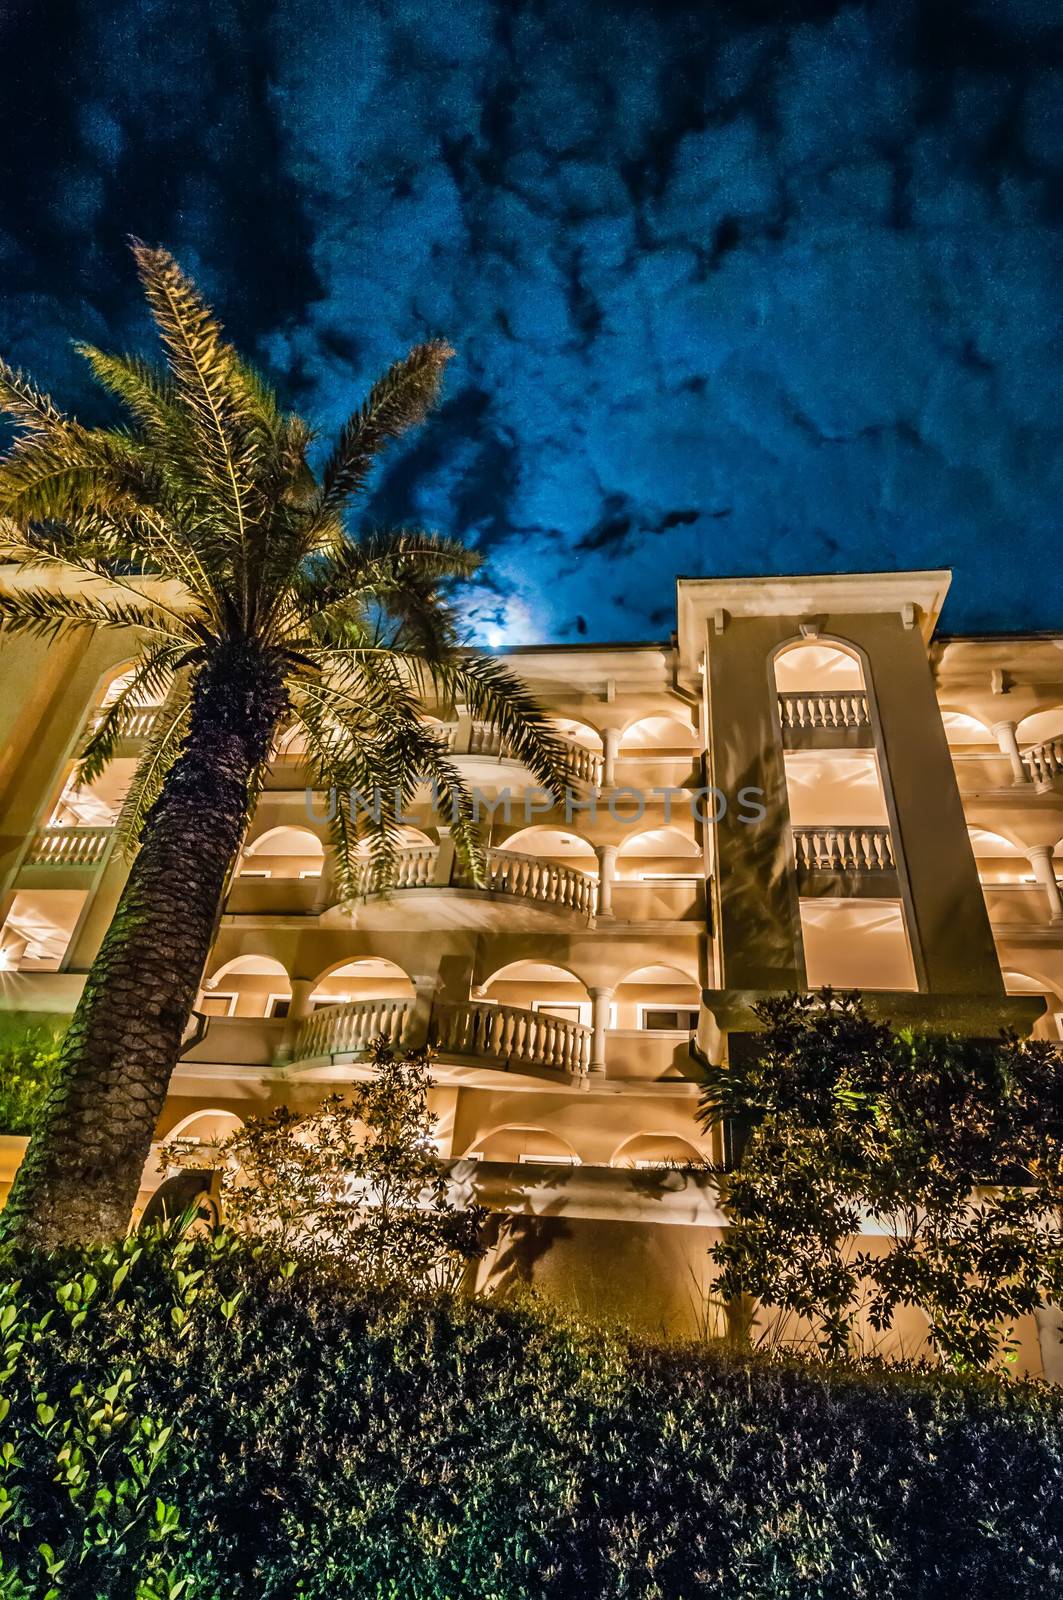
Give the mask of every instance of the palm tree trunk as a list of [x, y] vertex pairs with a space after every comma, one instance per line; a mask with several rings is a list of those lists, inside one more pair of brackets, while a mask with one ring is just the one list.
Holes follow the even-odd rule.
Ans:
[[157, 1122], [212, 942], [219, 903], [245, 825], [251, 776], [267, 753], [288, 700], [276, 665], [248, 646], [230, 645], [215, 653], [200, 671], [193, 692], [190, 732], [147, 822], [122, 895], [66, 1035], [55, 1084], [43, 1108], [0, 1221], [0, 1239], [42, 1249], [114, 1238], [126, 1232]]

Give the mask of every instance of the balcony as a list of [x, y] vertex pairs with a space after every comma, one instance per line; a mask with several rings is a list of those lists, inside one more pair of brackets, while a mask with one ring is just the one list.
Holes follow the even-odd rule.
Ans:
[[896, 858], [889, 828], [869, 826], [865, 827], [794, 827], [793, 832], [794, 859], [800, 894], [818, 896], [866, 895], [880, 898], [896, 898], [899, 892]]
[[[448, 750], [454, 755], [493, 758], [500, 760], [512, 759], [503, 739], [498, 730], [485, 723], [473, 721], [442, 724], [440, 729], [446, 740]], [[600, 785], [602, 774], [602, 758], [599, 753], [563, 735], [554, 735], [564, 749], [566, 767], [571, 780], [593, 786]]]
[[1055, 787], [1063, 777], [1063, 736], [1058, 736], [1034, 745], [1022, 753], [1022, 763], [1032, 783], [1041, 788]]
[[[464, 1003], [438, 1002], [431, 1009], [427, 1040], [447, 1059], [487, 1065], [506, 1071], [526, 1071], [581, 1077], [589, 1068], [592, 1032], [589, 1027], [539, 1011], [470, 1000]], [[297, 1060], [366, 1052], [375, 1038], [384, 1035], [394, 1043], [409, 1042], [415, 1002], [409, 999], [368, 999], [341, 1005], [323, 1007], [303, 1023], [297, 1035], [293, 1055]]]
[[867, 695], [860, 691], [844, 692], [813, 692], [790, 692], [778, 694], [778, 711], [784, 746], [788, 748], [869, 748], [874, 742]]
[[103, 863], [114, 836], [114, 827], [86, 827], [57, 825], [44, 828], [34, 836], [23, 862], [23, 867], [38, 868], [96, 868]]

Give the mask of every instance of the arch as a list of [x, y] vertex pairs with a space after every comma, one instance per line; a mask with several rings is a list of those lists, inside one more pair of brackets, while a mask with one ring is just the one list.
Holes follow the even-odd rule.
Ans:
[[990, 743], [996, 746], [996, 741], [987, 725], [977, 718], [964, 711], [943, 709], [941, 713], [943, 726], [950, 746], [971, 744]]
[[1016, 736], [1020, 744], [1027, 747], [1036, 745], [1055, 738], [1063, 736], [1063, 705], [1057, 705], [1025, 716], [1017, 725]]
[[204, 981], [197, 1005], [198, 1010], [212, 1017], [266, 1018], [286, 1015], [292, 996], [291, 984], [286, 968], [278, 959], [255, 952], [249, 952], [232, 958], [220, 966]]
[[976, 860], [1001, 856], [1026, 858], [1024, 848], [1013, 839], [997, 831], [993, 831], [974, 825], [968, 825], [968, 833]]
[[600, 732], [590, 724], [575, 718], [555, 715], [552, 719], [555, 728], [560, 735], [571, 742], [599, 753], [603, 750], [603, 740]]
[[300, 869], [296, 867], [286, 872], [280, 862], [314, 861], [320, 870], [324, 860], [324, 846], [319, 836], [305, 826], [279, 825], [268, 829], [250, 841], [244, 848], [243, 860], [264, 858], [272, 863], [271, 869], [276, 876], [297, 875]]
[[617, 990], [629, 985], [682, 987], [691, 987], [696, 988], [700, 999], [700, 983], [698, 978], [669, 963], [645, 964], [632, 970], [619, 979], [616, 985]]
[[[399, 848], [406, 849], [429, 847], [433, 847], [437, 841], [433, 840], [429, 834], [410, 824], [401, 824], [393, 831], [399, 836]], [[371, 850], [371, 841], [367, 838], [362, 838], [356, 847], [356, 854], [368, 857]]]
[[705, 1164], [705, 1157], [689, 1139], [669, 1129], [654, 1131], [645, 1131], [628, 1137], [614, 1150], [609, 1162], [610, 1167], [670, 1167], [694, 1165], [701, 1166]]
[[674, 710], [667, 713], [643, 715], [628, 722], [622, 729], [620, 748], [621, 755], [650, 753], [677, 750], [684, 754], [693, 753], [698, 749], [698, 737], [691, 721], [682, 719]]
[[800, 638], [785, 642], [774, 651], [772, 662], [776, 688], [779, 693], [798, 693], [815, 691], [844, 693], [865, 692], [867, 685], [863, 654], [857, 647], [839, 639], [823, 637], [815, 639]]
[[543, 1160], [578, 1165], [580, 1158], [574, 1147], [562, 1136], [538, 1125], [503, 1123], [471, 1142], [463, 1158], [478, 1157], [484, 1160], [513, 1162]]
[[591, 871], [597, 871], [597, 857], [593, 847], [586, 839], [568, 829], [541, 825], [531, 825], [518, 830], [504, 839], [499, 846], [502, 850], [532, 855], [566, 864], [573, 862], [585, 871], [584, 862]]
[[243, 1120], [234, 1113], [219, 1108], [204, 1108], [188, 1114], [171, 1128], [166, 1136], [167, 1141], [183, 1139], [190, 1143], [219, 1144], [244, 1126]]
[[235, 976], [281, 976], [288, 982], [288, 973], [283, 964], [275, 958], [257, 953], [248, 953], [232, 958], [221, 965], [205, 982], [204, 988], [215, 988], [223, 978]]
[[512, 961], [490, 975], [478, 988], [478, 998], [528, 1010], [541, 1011], [571, 1021], [590, 1025], [592, 1008], [588, 989], [579, 977], [564, 967], [534, 959]]
[[316, 1009], [326, 1005], [347, 1003], [364, 998], [413, 998], [416, 992], [412, 979], [398, 964], [388, 958], [375, 956], [348, 957], [323, 971], [315, 980], [308, 999], [309, 1008]]
[[666, 824], [655, 828], [644, 829], [637, 832], [627, 832], [618, 847], [618, 856], [635, 857], [686, 856], [701, 861], [701, 850], [692, 833], [688, 834], [674, 824]]

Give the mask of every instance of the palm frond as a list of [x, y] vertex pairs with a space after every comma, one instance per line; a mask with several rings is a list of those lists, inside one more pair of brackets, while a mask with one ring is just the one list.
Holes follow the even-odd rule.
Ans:
[[48, 395], [38, 390], [26, 376], [0, 359], [0, 410], [10, 416], [28, 435], [49, 435], [65, 426], [66, 420]]
[[146, 818], [161, 794], [166, 778], [178, 757], [190, 723], [190, 686], [187, 675], [182, 674], [174, 682], [148, 736], [115, 825], [120, 843], [126, 855], [131, 858], [138, 846]]
[[127, 731], [131, 713], [142, 708], [144, 693], [164, 702], [174, 675], [187, 653], [182, 647], [168, 643], [146, 647], [121, 692], [105, 710], [86, 741], [75, 765], [75, 780], [78, 785], [90, 784], [101, 775], [115, 755], [119, 745]]
[[78, 343], [74, 348], [88, 362], [97, 381], [110, 392], [120, 398], [136, 420], [147, 429], [160, 435], [181, 425], [181, 417], [172, 382], [149, 362], [136, 355], [112, 355], [86, 343]]
[[174, 618], [146, 601], [140, 606], [111, 597], [96, 599], [86, 596], [29, 588], [0, 593], [0, 631], [28, 634], [41, 637], [54, 637], [64, 629], [86, 627], [133, 628], [152, 634], [174, 637]]
[[393, 364], [373, 386], [364, 405], [346, 421], [322, 473], [322, 505], [331, 511], [340, 508], [349, 498], [364, 489], [372, 463], [385, 445], [422, 421], [438, 399], [446, 362], [455, 354], [452, 348], [442, 340], [431, 340], [414, 347], [405, 357]]

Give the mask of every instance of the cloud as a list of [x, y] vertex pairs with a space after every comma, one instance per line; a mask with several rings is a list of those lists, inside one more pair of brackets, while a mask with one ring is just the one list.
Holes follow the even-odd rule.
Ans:
[[[256, 6], [121, 0], [86, 16], [66, 51], [61, 105], [16, 84], [11, 157], [34, 177], [6, 197], [0, 343], [65, 393], [81, 393], [66, 342], [77, 333], [124, 344], [144, 335], [120, 241], [127, 230], [166, 240], [202, 275], [236, 335], [322, 428], [336, 427], [380, 368], [418, 337], [444, 332], [458, 348], [440, 415], [383, 467], [367, 520], [420, 521], [466, 535], [486, 553], [485, 583], [469, 601], [470, 622], [487, 638], [645, 637], [669, 630], [675, 574], [952, 564], [951, 628], [1063, 626], [1058, 550], [1063, 472], [1058, 405], [1063, 38], [1045, 2], [972, 7], [962, 26], [945, 4], [752, 6], [473, 0], [462, 6], [334, 0]], [[44, 51], [46, 20], [19, 19], [17, 43]]]

